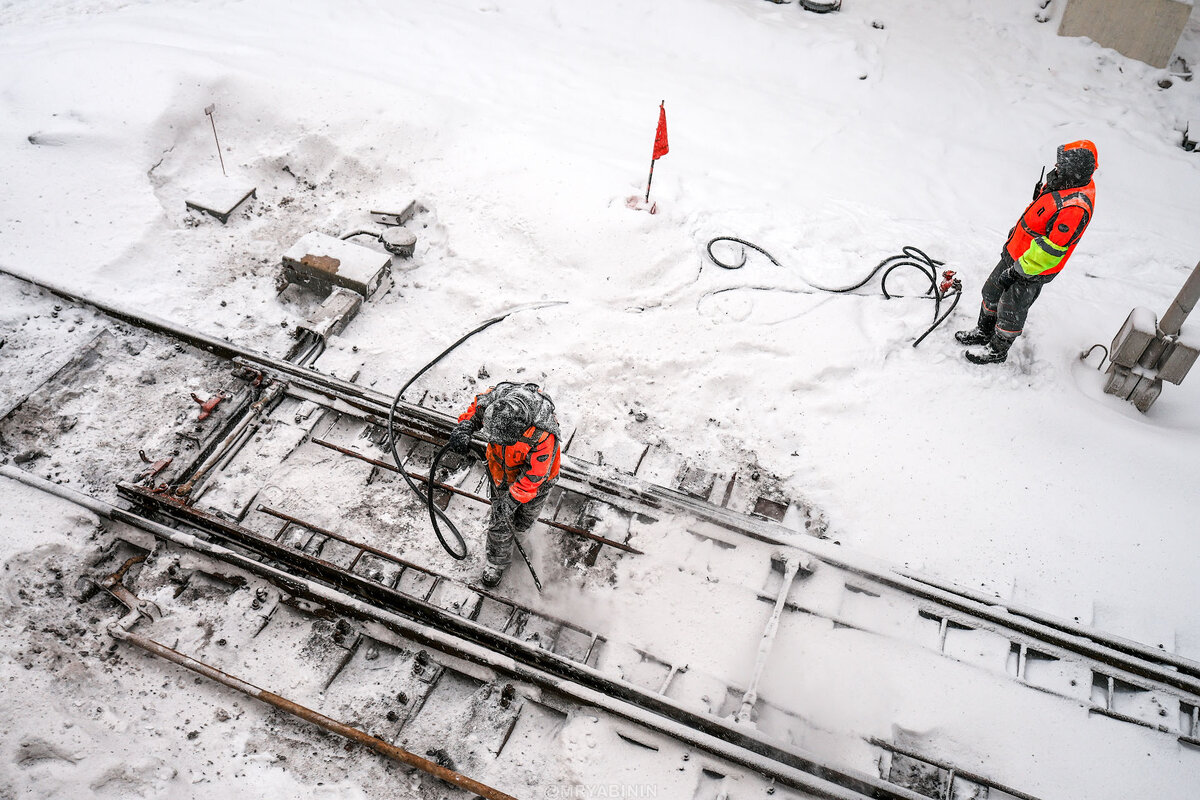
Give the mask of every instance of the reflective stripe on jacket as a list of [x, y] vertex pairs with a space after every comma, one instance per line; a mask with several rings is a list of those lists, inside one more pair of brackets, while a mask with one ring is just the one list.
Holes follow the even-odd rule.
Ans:
[[[555, 433], [544, 429], [535, 424], [527, 428], [516, 443], [511, 445], [487, 444], [486, 455], [490, 475], [496, 487], [508, 486], [511, 496], [519, 502], [524, 503], [534, 499], [547, 483], [554, 480], [559, 474], [561, 455]], [[470, 407], [458, 418], [460, 422], [469, 421], [474, 422], [476, 431], [480, 427], [486, 409], [504, 389], [497, 392], [489, 389], [474, 399]], [[558, 428], [552, 418], [546, 418], [546, 427]]]
[[1053, 276], [1063, 269], [1090, 221], [1094, 207], [1095, 183], [1090, 181], [1086, 186], [1043, 193], [1028, 207], [1011, 233], [1005, 247], [1008, 254], [1020, 267], [1025, 275]]

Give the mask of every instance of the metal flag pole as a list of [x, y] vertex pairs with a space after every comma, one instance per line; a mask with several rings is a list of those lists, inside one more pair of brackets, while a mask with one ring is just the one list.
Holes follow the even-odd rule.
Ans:
[[222, 170], [223, 176], [227, 177], [227, 173], [223, 161], [223, 157], [221, 150], [213, 116], [215, 109], [215, 104], [210, 104], [204, 109], [204, 113], [209, 117], [212, 127]]
[[665, 119], [664, 114], [665, 104], [665, 100], [660, 102], [660, 116], [658, 126], [656, 129], [655, 146], [652, 152], [652, 156], [646, 193], [645, 198], [645, 202], [649, 203], [649, 198], [655, 163], [658, 158], [665, 153], [665, 147], [663, 154], [658, 152], [659, 135], [665, 135]]

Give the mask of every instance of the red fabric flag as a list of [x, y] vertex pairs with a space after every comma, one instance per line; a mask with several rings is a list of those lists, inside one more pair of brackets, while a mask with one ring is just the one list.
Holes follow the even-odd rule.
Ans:
[[660, 114], [656, 132], [652, 160], [656, 160], [668, 153], [669, 149], [668, 142], [666, 117], [665, 114], [665, 100], [660, 106]]

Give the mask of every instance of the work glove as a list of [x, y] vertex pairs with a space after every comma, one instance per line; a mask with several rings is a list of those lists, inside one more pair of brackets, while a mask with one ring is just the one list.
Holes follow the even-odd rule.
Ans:
[[512, 519], [520, 504], [508, 491], [504, 491], [501, 496], [494, 501], [497, 508], [497, 512], [502, 518], [510, 520]]
[[469, 454], [473, 430], [469, 422], [462, 422], [455, 426], [450, 433], [448, 440], [448, 446], [450, 450], [461, 455]]
[[1022, 268], [1019, 262], [1015, 262], [1001, 277], [999, 281], [1003, 291], [1006, 291], [1015, 284], [1028, 282], [1031, 276], [1027, 275]]
[[1015, 262], [1011, 266], [997, 277], [996, 282], [1002, 292], [1007, 290], [1016, 282], [1022, 278], [1022, 271], [1019, 265]]

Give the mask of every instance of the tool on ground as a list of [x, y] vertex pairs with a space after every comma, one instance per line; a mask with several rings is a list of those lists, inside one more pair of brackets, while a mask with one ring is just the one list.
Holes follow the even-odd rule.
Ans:
[[734, 719], [739, 723], [750, 721], [752, 711], [758, 699], [758, 686], [762, 676], [778, 630], [779, 620], [796, 575], [803, 565], [804, 558], [801, 554], [778, 555], [772, 559], [772, 567], [780, 569], [782, 578], [772, 611], [760, 640], [753, 675]]
[[528, 568], [536, 588], [539, 593], [543, 592], [543, 587], [530, 559], [521, 542], [514, 532], [513, 538], [515, 546]]
[[223, 391], [211, 396], [206, 400], [201, 398], [193, 392], [190, 397], [202, 407], [197, 420], [203, 420], [210, 416], [214, 411], [219, 403], [230, 397]]
[[137, 476], [136, 481], [141, 482], [156, 476], [172, 463], [173, 459], [172, 457], [152, 461], [148, 458], [143, 450], [139, 450], [138, 454], [143, 463], [149, 465]]

